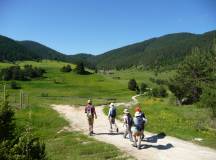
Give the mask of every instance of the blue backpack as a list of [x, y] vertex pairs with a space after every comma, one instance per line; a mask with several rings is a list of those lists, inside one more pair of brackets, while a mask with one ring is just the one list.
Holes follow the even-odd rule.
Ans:
[[117, 117], [116, 116], [116, 109], [117, 108], [113, 107], [110, 112], [110, 116], [113, 118]]
[[136, 116], [136, 121], [134, 122], [135, 124], [136, 129], [139, 131], [143, 130], [144, 128], [144, 124], [143, 117], [139, 116], [137, 118]]

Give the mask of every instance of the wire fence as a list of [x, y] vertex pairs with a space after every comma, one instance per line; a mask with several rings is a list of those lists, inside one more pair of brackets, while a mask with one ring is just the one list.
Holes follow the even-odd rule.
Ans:
[[18, 92], [10, 93], [9, 95], [7, 88], [7, 84], [6, 86], [5, 84], [0, 86], [0, 96], [1, 94], [0, 98], [1, 102], [3, 102], [7, 100], [11, 106], [16, 108], [17, 109], [21, 109], [25, 108], [29, 106], [29, 95], [22, 90], [16, 91]]

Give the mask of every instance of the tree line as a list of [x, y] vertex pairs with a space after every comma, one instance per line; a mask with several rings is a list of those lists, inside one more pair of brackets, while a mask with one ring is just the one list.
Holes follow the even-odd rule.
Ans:
[[43, 77], [43, 74], [46, 73], [45, 69], [38, 67], [34, 67], [31, 65], [25, 65], [23, 68], [23, 70], [20, 66], [16, 65], [17, 66], [9, 66], [11, 67], [1, 69], [0, 74], [0, 79], [3, 80], [7, 81], [12, 80], [19, 80], [23, 81], [30, 80], [33, 78]]

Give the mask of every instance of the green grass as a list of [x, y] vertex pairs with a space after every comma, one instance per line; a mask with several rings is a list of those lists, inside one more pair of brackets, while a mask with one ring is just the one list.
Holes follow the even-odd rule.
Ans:
[[[105, 159], [109, 158], [109, 152], [121, 159], [120, 153], [115, 147], [99, 142], [85, 136], [78, 132], [66, 133], [68, 132], [57, 134], [57, 132], [69, 124], [65, 121], [57, 116], [59, 115], [50, 108], [50, 104], [66, 104], [85, 105], [88, 98], [92, 98], [95, 105], [106, 104], [112, 101], [125, 102], [131, 100], [131, 96], [135, 94], [135, 92], [129, 91], [127, 87], [129, 79], [135, 78], [138, 83], [145, 82], [152, 88], [158, 85], [154, 83], [149, 78], [164, 79], [166, 80], [174, 75], [175, 71], [159, 73], [156, 78], [154, 73], [150, 71], [140, 71], [135, 69], [131, 69], [122, 71], [115, 71], [111, 74], [104, 74], [78, 75], [74, 72], [68, 73], [64, 73], [60, 72], [60, 68], [68, 63], [63, 62], [49, 61], [35, 62], [26, 61], [17, 63], [22, 66], [29, 64], [46, 69], [45, 78], [35, 79], [31, 81], [19, 82], [25, 94], [29, 94], [29, 103], [32, 108], [32, 119], [29, 123], [29, 110], [25, 109], [18, 111], [16, 119], [20, 126], [24, 126], [27, 124], [32, 124], [34, 133], [46, 141], [48, 155], [53, 159], [71, 159], [68, 157], [74, 157], [74, 159], [85, 159], [89, 156], [93, 159]], [[216, 122], [210, 119], [210, 114], [208, 110], [194, 106], [190, 106], [176, 107], [169, 102], [171, 98], [170, 97], [162, 100], [164, 101], [151, 102], [151, 100], [146, 100], [145, 97], [140, 97], [139, 100], [148, 118], [149, 122], [146, 129], [149, 131], [157, 133], [161, 132], [165, 132], [166, 134], [190, 141], [195, 138], [203, 138], [204, 140], [200, 144], [216, 148], [216, 132], [214, 128], [211, 124]], [[0, 82], [0, 90], [2, 92], [3, 84], [7, 83], [7, 91], [10, 95], [9, 99], [12, 104], [18, 106], [19, 104], [19, 90], [14, 90], [10, 89], [9, 84], [10, 82]], [[3, 68], [13, 64], [4, 63], [0, 63], [0, 68]], [[123, 107], [118, 108], [119, 118], [122, 116]], [[107, 112], [108, 108], [107, 106], [104, 112]], [[27, 99], [23, 98], [26, 104]], [[81, 141], [88, 142], [86, 143], [81, 143]], [[92, 151], [96, 154], [91, 155]], [[102, 150], [97, 152], [98, 148]], [[94, 144], [92, 148], [90, 144]], [[73, 69], [76, 66], [72, 65]], [[115, 77], [121, 77], [118, 79]]]
[[[91, 98], [95, 104], [100, 104], [107, 103], [111, 99], [116, 99], [116, 101], [125, 101], [129, 99], [129, 97], [133, 95], [133, 92], [128, 91], [127, 87], [127, 83], [123, 84], [117, 81], [105, 76], [99, 74], [85, 75], [78, 75], [74, 72], [68, 73], [64, 73], [60, 72], [60, 68], [67, 63], [51, 61], [33, 62], [26, 61], [24, 62], [18, 62], [19, 65], [23, 66], [26, 64], [31, 64], [34, 66], [45, 68], [47, 72], [45, 75], [46, 78], [36, 79], [31, 81], [19, 82], [21, 85], [23, 91], [29, 94], [30, 98], [32, 104], [37, 104], [38, 102], [45, 103], [49, 102], [58, 103], [81, 104], [85, 104], [87, 99]], [[14, 94], [19, 95], [19, 90], [13, 90], [9, 89], [9, 85], [7, 86], [9, 94]], [[42, 93], [48, 95], [47, 97], [41, 97]], [[2, 64], [0, 66], [7, 66]], [[11, 82], [5, 82], [9, 84]]]
[[109, 159], [115, 159], [119, 160], [132, 159], [132, 158], [127, 156], [114, 146], [106, 143], [99, 142], [82, 134], [78, 132], [69, 132], [65, 131], [58, 133], [63, 127], [68, 126], [68, 122], [62, 118], [58, 116], [59, 115], [55, 111], [48, 107], [38, 106], [33, 107], [20, 110], [16, 113], [16, 121], [18, 126], [21, 130], [27, 127], [31, 126], [33, 131], [34, 135], [38, 136], [42, 138], [46, 144], [46, 149], [49, 159], [58, 160], [64, 159], [66, 160], [77, 159], [75, 160], [83, 159], [85, 160], [90, 159], [94, 160]]
[[[188, 106], [177, 106], [170, 104], [168, 97], [164, 99], [152, 98], [142, 96], [138, 98], [142, 108], [142, 111], [144, 111], [149, 123], [146, 126], [146, 130], [155, 133], [159, 133], [163, 132], [167, 135], [194, 142], [195, 143], [211, 147], [216, 149], [216, 131], [211, 124], [212, 119], [210, 118], [211, 112], [205, 108], [200, 108], [194, 105]], [[119, 112], [119, 118], [121, 118], [123, 114], [123, 110], [122, 106]], [[200, 142], [194, 140], [194, 138], [201, 138], [204, 140]], [[130, 109], [130, 113], [134, 114], [135, 106]], [[107, 112], [105, 108], [105, 113]]]

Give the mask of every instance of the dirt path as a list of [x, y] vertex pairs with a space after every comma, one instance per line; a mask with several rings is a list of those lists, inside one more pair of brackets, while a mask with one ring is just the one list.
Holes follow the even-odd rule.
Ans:
[[[164, 137], [161, 135], [154, 135], [150, 133], [145, 133], [146, 137], [147, 137], [145, 141], [141, 141], [143, 145], [141, 150], [137, 150], [137, 149], [131, 146], [131, 142], [127, 139], [124, 139], [122, 135], [123, 130], [122, 123], [118, 121], [117, 122], [120, 132], [120, 134], [112, 135], [108, 134], [109, 127], [109, 123], [107, 117], [103, 113], [103, 107], [99, 105], [96, 109], [99, 118], [95, 120], [94, 132], [97, 133], [93, 137], [101, 141], [112, 144], [128, 154], [131, 155], [139, 160], [216, 160], [216, 151], [212, 149], [205, 147], [199, 146], [192, 143], [168, 136]], [[60, 113], [63, 117], [69, 121], [72, 128], [74, 130], [80, 131], [88, 135], [88, 126], [86, 117], [84, 113], [84, 107], [75, 107], [67, 105], [52, 105], [53, 109]]]

